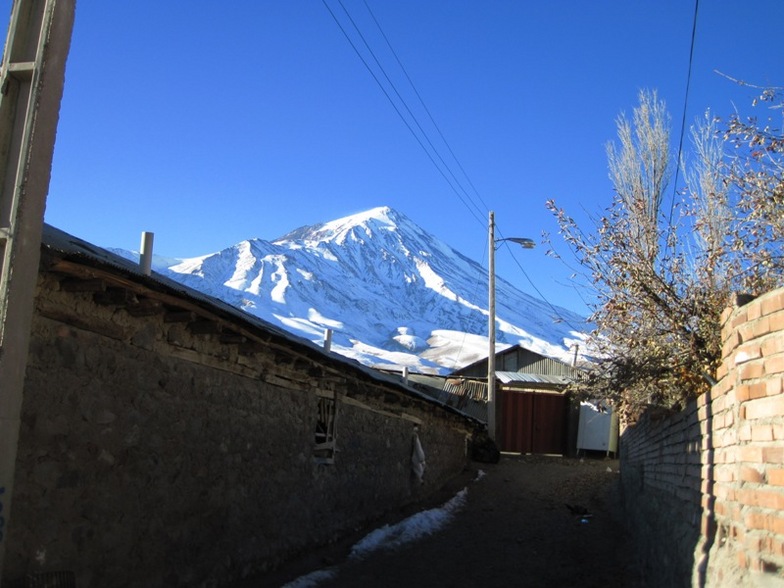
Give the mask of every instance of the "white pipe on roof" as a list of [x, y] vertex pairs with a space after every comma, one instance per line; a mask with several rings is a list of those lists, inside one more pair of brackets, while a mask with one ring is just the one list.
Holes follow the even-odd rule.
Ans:
[[153, 249], [154, 233], [145, 231], [141, 235], [140, 258], [139, 262], [142, 273], [147, 276], [151, 275]]

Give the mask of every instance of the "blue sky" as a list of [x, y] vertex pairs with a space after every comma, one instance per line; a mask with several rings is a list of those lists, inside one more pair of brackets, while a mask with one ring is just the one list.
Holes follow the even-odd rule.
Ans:
[[[553, 198], [579, 218], [585, 211], [600, 213], [612, 199], [604, 145], [615, 138], [615, 119], [621, 111], [632, 112], [641, 88], [657, 89], [672, 114], [674, 139], [679, 134], [686, 89], [695, 2], [684, 0], [614, 0], [541, 2], [493, 0], [325, 0], [397, 102], [397, 97], [375, 65], [344, 11], [344, 6], [432, 142], [460, 183], [450, 185], [413, 135], [344, 36], [324, 2], [318, 0], [154, 1], [114, 2], [78, 0], [46, 214], [49, 223], [100, 246], [138, 249], [141, 230], [154, 231], [156, 253], [181, 257], [207, 254], [253, 236], [270, 240], [296, 228], [388, 204], [469, 257], [487, 264], [487, 210], [494, 209], [500, 235], [540, 238], [542, 231], [558, 231], [544, 201]], [[699, 10], [686, 118], [688, 126], [709, 107], [719, 116], [747, 108], [756, 91], [728, 82], [714, 70], [757, 85], [783, 85], [780, 32], [784, 17], [784, 1], [702, 0]], [[581, 313], [587, 310], [570, 285], [570, 270], [539, 247], [531, 251], [500, 249], [497, 258], [497, 273], [527, 292]], [[0, 0], [4, 29], [10, 12], [10, 0]], [[416, 86], [414, 91], [399, 68], [395, 54]], [[437, 124], [436, 130], [418, 100], [417, 92]], [[395, 51], [389, 49], [368, 7]]]

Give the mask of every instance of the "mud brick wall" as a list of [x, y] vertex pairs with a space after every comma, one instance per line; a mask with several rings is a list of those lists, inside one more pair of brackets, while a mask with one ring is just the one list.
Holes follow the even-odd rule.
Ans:
[[[92, 292], [67, 292], [56, 278], [48, 275], [39, 284], [26, 384], [11, 517], [6, 529], [7, 547], [3, 585], [14, 585], [28, 574], [73, 571], [79, 588], [115, 586], [229, 586], [300, 551], [330, 541], [392, 509], [428, 494], [465, 467], [467, 421], [428, 403], [410, 400], [398, 390], [324, 362], [280, 345], [263, 346], [250, 355], [239, 354], [236, 345], [221, 343], [217, 335], [197, 334], [183, 322], [167, 322], [161, 313], [134, 315], [112, 304], [96, 304]], [[337, 452], [334, 464], [319, 464], [312, 458], [319, 395], [337, 394]], [[412, 434], [415, 422], [428, 460], [423, 487], [411, 477]]]
[[625, 507], [651, 585], [760, 586], [784, 586], [784, 288], [762, 296], [742, 306], [731, 307], [723, 313], [723, 361], [716, 374], [717, 384], [676, 416], [648, 414], [622, 434], [621, 465]]

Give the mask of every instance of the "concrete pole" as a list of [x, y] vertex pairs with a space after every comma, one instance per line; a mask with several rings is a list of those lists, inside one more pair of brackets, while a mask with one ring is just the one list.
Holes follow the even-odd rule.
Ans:
[[495, 350], [495, 333], [496, 313], [495, 290], [495, 249], [494, 226], [494, 211], [489, 211], [489, 238], [488, 271], [488, 365], [487, 378], [488, 388], [487, 421], [489, 437], [495, 441], [497, 437], [496, 383]]
[[500, 423], [502, 416], [501, 406], [497, 399], [496, 388], [496, 298], [495, 275], [495, 246], [497, 242], [511, 241], [526, 249], [531, 249], [535, 247], [535, 242], [528, 238], [515, 237], [495, 239], [494, 220], [494, 211], [489, 211], [489, 234], [488, 293], [488, 373], [487, 377], [488, 383], [488, 403], [487, 407], [488, 413], [487, 422], [489, 435], [501, 449], [500, 430]]
[[0, 164], [0, 310], [0, 578], [1, 582], [10, 516], [25, 375], [40, 255], [44, 212], [49, 185], [55, 138], [64, 81], [65, 64], [69, 50], [75, 10], [75, 0], [14, 0], [0, 76], [0, 153], [5, 154]]

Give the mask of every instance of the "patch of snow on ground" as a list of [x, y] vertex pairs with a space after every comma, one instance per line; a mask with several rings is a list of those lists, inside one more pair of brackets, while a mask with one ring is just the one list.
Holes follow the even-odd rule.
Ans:
[[258, 296], [262, 295], [261, 294], [261, 289], [264, 273], [259, 271], [254, 277], [251, 282], [246, 291], [251, 294]]
[[413, 351], [427, 346], [425, 341], [419, 337], [410, 335], [397, 335], [392, 339], [404, 348]]
[[410, 371], [427, 374], [436, 374], [441, 372], [439, 368], [413, 354], [396, 353], [394, 357], [389, 357], [390, 352], [369, 346], [359, 348], [342, 345], [333, 340], [332, 351], [362, 364], [371, 366], [376, 369], [390, 369], [401, 372], [403, 366], [408, 367]]
[[467, 488], [464, 488], [445, 504], [440, 507], [420, 512], [392, 526], [386, 525], [373, 531], [353, 546], [349, 557], [353, 559], [364, 557], [376, 551], [383, 550], [393, 550], [405, 544], [438, 532], [454, 518], [455, 514], [464, 508], [467, 500]]
[[323, 570], [319, 570], [298, 578], [284, 585], [282, 588], [313, 588], [322, 582], [334, 579], [336, 575], [335, 569], [328, 568]]
[[187, 274], [204, 275], [201, 271], [201, 267], [204, 261], [214, 254], [208, 254], [200, 257], [184, 259], [178, 261], [180, 262], [168, 268], [173, 272], [183, 274]]
[[[467, 501], [468, 487], [461, 490], [451, 499], [439, 507], [420, 512], [394, 525], [386, 525], [371, 532], [353, 546], [349, 555], [349, 559], [360, 559], [380, 550], [394, 550], [406, 544], [441, 531], [466, 505]], [[285, 584], [282, 588], [314, 588], [322, 582], [333, 580], [339, 575], [339, 566], [333, 566], [328, 568], [317, 570]], [[474, 482], [479, 480], [486, 475], [484, 471], [479, 470]]]

